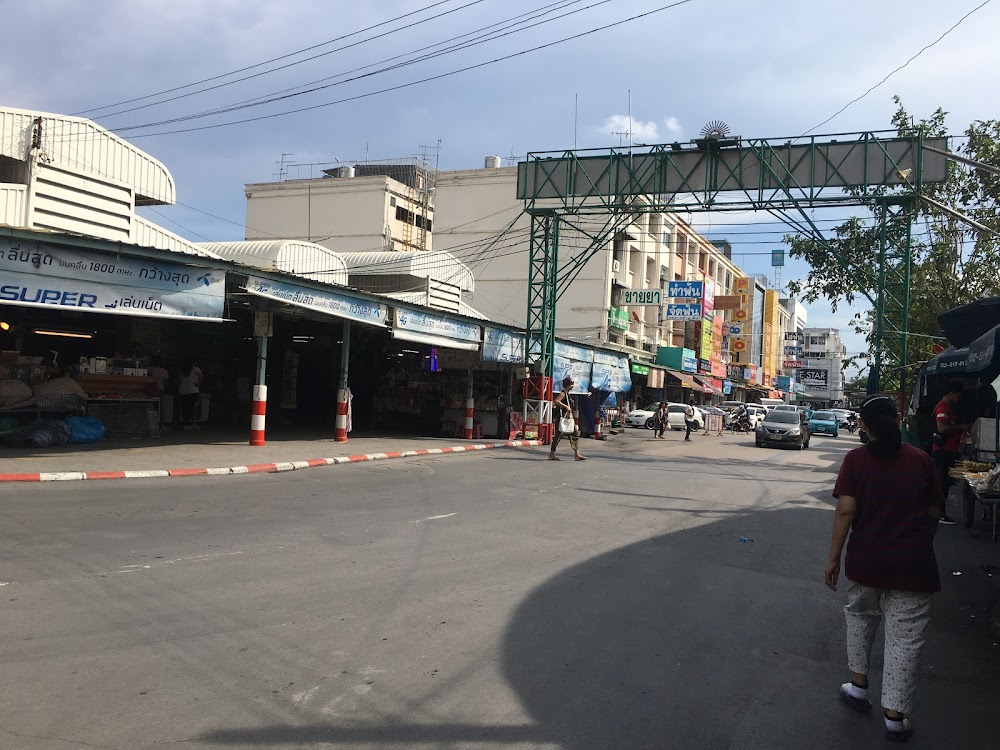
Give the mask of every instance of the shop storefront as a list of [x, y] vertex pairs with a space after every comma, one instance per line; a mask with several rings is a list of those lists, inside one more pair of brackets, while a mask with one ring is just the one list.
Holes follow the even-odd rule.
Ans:
[[[197, 360], [203, 371], [214, 372], [227, 345], [233, 344], [231, 324], [225, 322], [225, 271], [198, 263], [199, 258], [130, 247], [130, 255], [116, 245], [112, 253], [96, 242], [42, 241], [12, 237], [0, 239], [0, 425], [8, 435], [7, 444], [17, 444], [25, 428], [40, 420], [59, 421], [69, 417], [91, 416], [102, 424], [107, 438], [156, 437], [162, 424], [175, 421], [174, 402], [169, 397], [170, 381]], [[207, 397], [188, 418], [203, 422], [212, 406]], [[173, 371], [164, 366], [168, 358], [174, 362]]]

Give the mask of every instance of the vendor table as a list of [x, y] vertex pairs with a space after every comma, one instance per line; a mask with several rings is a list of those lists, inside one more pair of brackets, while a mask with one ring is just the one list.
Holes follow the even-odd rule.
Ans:
[[106, 427], [106, 440], [122, 439], [139, 439], [160, 437], [160, 411], [158, 398], [89, 398], [87, 402], [86, 412], [88, 416], [95, 417]]
[[998, 539], [998, 516], [1000, 516], [1000, 493], [993, 492], [987, 493], [980, 493], [966, 478], [963, 482], [963, 500], [965, 525], [967, 528], [972, 526], [974, 520], [977, 504], [990, 508], [992, 517], [992, 539], [995, 543]]

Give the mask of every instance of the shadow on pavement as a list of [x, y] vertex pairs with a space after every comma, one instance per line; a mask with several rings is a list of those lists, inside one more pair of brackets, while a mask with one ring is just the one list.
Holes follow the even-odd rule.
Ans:
[[[820, 582], [832, 518], [829, 510], [801, 506], [731, 517], [617, 549], [566, 569], [533, 590], [513, 613], [500, 646], [502, 674], [533, 723], [509, 725], [471, 722], [407, 723], [396, 717], [338, 724], [325, 722], [224, 729], [197, 738], [207, 743], [242, 747], [370, 744], [375, 747], [437, 746], [470, 747], [553, 743], [564, 750], [630, 750], [634, 748], [882, 748], [879, 712], [857, 718], [836, 702], [836, 686], [844, 679], [843, 592], [834, 595]], [[955, 534], [938, 545], [947, 590], [936, 602], [914, 718], [918, 729], [909, 747], [996, 748], [995, 708], [1000, 702], [1000, 655], [985, 619], [968, 619], [968, 609], [978, 610], [998, 591], [994, 581], [968, 574], [955, 587], [947, 571], [961, 557], [997, 555], [997, 549]], [[876, 645], [875, 665], [881, 669], [881, 647]], [[871, 675], [877, 701], [880, 675]]]

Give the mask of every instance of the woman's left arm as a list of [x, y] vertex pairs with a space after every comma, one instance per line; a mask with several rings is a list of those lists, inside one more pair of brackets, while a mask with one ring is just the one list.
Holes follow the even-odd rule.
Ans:
[[829, 559], [824, 575], [826, 583], [832, 590], [836, 591], [839, 578], [841, 563], [841, 554], [856, 513], [856, 500], [853, 496], [841, 494], [838, 499], [834, 517], [832, 537], [829, 554]]

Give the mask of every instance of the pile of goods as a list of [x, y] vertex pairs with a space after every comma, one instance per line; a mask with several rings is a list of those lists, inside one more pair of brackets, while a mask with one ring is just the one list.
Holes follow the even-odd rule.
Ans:
[[967, 479], [972, 487], [980, 494], [1000, 492], [1000, 464], [996, 465], [990, 463], [970, 461], [959, 461], [949, 472], [951, 477], [961, 479]]

